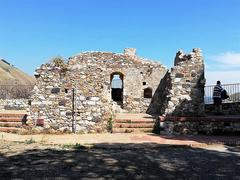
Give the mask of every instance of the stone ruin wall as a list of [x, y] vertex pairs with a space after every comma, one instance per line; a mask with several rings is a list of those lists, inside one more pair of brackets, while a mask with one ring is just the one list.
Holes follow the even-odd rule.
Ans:
[[[29, 105], [29, 99], [0, 99], [0, 110], [26, 110], [31, 113], [30, 119], [34, 120], [41, 119], [45, 120], [45, 128], [51, 128], [63, 130], [72, 128], [72, 89], [75, 88], [75, 107], [77, 127], [78, 132], [97, 132], [106, 130], [107, 122], [113, 113], [117, 110], [116, 105], [111, 98], [111, 74], [118, 71], [124, 75], [123, 107], [125, 112], [146, 112], [166, 116], [166, 118], [171, 118], [171, 116], [204, 116], [204, 87], [205, 83], [204, 74], [204, 64], [202, 55], [200, 49], [195, 49], [189, 54], [185, 54], [180, 50], [176, 55], [174, 67], [168, 72], [161, 64], [147, 61], [136, 56], [136, 49], [126, 49], [124, 54], [119, 54], [99, 52], [86, 52], [69, 59], [68, 63], [63, 67], [57, 65], [53, 63], [43, 64], [36, 72], [37, 82], [32, 93], [30, 108]], [[184, 122], [166, 120], [161, 122], [159, 127], [169, 134], [178, 133], [188, 133], [193, 134], [202, 131], [209, 133], [218, 127], [221, 131], [226, 126], [226, 122], [208, 124], [204, 121], [184, 121]], [[233, 104], [224, 104], [223, 108], [226, 114], [239, 114], [239, 103]], [[153, 98], [143, 98], [143, 92], [146, 87], [151, 87], [153, 90]], [[239, 127], [230, 121], [228, 128], [234, 131], [239, 131]], [[213, 108], [208, 105], [205, 110], [206, 113], [211, 113]], [[146, 85], [142, 84], [146, 81]]]
[[166, 116], [202, 116], [204, 115], [204, 87], [205, 83], [204, 72], [204, 64], [202, 55], [200, 49], [195, 49], [189, 54], [185, 54], [181, 51], [177, 52], [175, 59], [174, 66], [165, 76], [162, 80], [153, 98], [150, 107], [149, 105], [148, 113], [155, 114], [160, 114]]
[[[46, 127], [50, 126], [59, 129], [71, 129], [72, 125], [72, 89], [75, 88], [75, 97], [76, 127], [77, 131], [89, 132], [90, 131], [103, 131], [106, 127], [109, 119], [114, 111], [114, 103], [111, 98], [111, 74], [115, 72], [120, 72], [123, 76], [123, 109], [127, 112], [146, 112], [147, 109], [151, 100], [143, 97], [144, 88], [151, 87], [154, 93], [158, 86], [161, 79], [166, 73], [166, 69], [160, 64], [155, 62], [147, 61], [136, 56], [134, 49], [126, 49], [124, 54], [119, 54], [99, 52], [86, 52], [71, 58], [69, 60], [65, 67], [59, 67], [52, 63], [45, 64], [36, 70], [37, 82], [31, 98], [31, 119], [35, 120], [40, 119], [44, 119], [46, 123]], [[142, 84], [146, 81], [146, 85]]]

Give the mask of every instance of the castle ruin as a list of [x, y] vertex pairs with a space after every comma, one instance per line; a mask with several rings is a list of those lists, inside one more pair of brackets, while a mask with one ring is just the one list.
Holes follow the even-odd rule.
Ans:
[[107, 125], [107, 121], [111, 118], [113, 114], [119, 112], [156, 114], [166, 116], [170, 115], [189, 116], [202, 116], [204, 113], [204, 64], [200, 49], [195, 49], [189, 54], [185, 54], [181, 51], [177, 52], [173, 68], [169, 70], [158, 62], [151, 61], [141, 58], [136, 55], [136, 50], [132, 48], [126, 48], [123, 54], [119, 54], [107, 52], [84, 52], [76, 56], [70, 58], [66, 64], [59, 62], [55, 62], [44, 64], [35, 71], [36, 83], [32, 93], [30, 111], [32, 120], [44, 119], [46, 126], [58, 129], [72, 129], [74, 118], [76, 131], [82, 131], [86, 132], [95, 131], [104, 131]]

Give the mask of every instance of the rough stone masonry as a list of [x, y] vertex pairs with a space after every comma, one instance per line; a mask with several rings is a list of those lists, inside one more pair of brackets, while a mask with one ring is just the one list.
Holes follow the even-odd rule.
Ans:
[[62, 130], [67, 129], [71, 129], [73, 116], [76, 120], [76, 130], [83, 132], [97, 132], [106, 130], [108, 120], [117, 112], [131, 112], [140, 113], [147, 112], [151, 114], [169, 115], [173, 114], [186, 115], [197, 115], [201, 116], [203, 112], [204, 67], [203, 60], [200, 49], [194, 49], [192, 53], [186, 55], [181, 51], [178, 52], [175, 59], [175, 66], [169, 71], [160, 63], [141, 58], [136, 55], [136, 49], [130, 48], [126, 48], [123, 54], [119, 54], [107, 52], [84, 52], [76, 56], [70, 58], [66, 64], [55, 61], [42, 65], [35, 72], [36, 84], [32, 93], [30, 110], [31, 114], [31, 119], [35, 122], [39, 119], [44, 119], [46, 127], [50, 127]]
[[148, 110], [148, 113], [156, 114], [160, 114], [166, 116], [172, 115], [177, 116], [204, 116], [204, 88], [205, 84], [204, 71], [204, 64], [202, 55], [201, 50], [196, 48], [189, 54], [185, 54], [181, 51], [177, 52], [174, 63], [174, 67], [169, 71], [167, 72], [165, 76], [160, 83], [158, 88], [153, 98]]

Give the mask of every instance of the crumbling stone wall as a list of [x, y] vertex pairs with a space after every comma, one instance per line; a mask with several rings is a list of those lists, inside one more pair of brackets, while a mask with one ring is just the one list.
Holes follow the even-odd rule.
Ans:
[[204, 116], [204, 87], [205, 83], [204, 72], [204, 64], [202, 55], [200, 49], [195, 49], [189, 54], [185, 54], [181, 51], [177, 52], [174, 63], [174, 67], [167, 73], [160, 83], [158, 89], [155, 94], [149, 107], [148, 112], [152, 114], [159, 114], [167, 116], [169, 115], [182, 116]]
[[[104, 52], [84, 52], [76, 56], [70, 58], [66, 65], [63, 66], [52, 63], [45, 64], [36, 70], [37, 81], [32, 94], [31, 113], [31, 118], [36, 121], [38, 119], [44, 119], [47, 126], [51, 126], [60, 129], [71, 129], [72, 125], [73, 105], [75, 109], [76, 126], [77, 130], [86, 132], [93, 131], [101, 131], [106, 129], [107, 121], [111, 116], [112, 112], [123, 110], [126, 112], [146, 112], [152, 98], [144, 98], [144, 89], [151, 88], [154, 94], [161, 79], [166, 73], [166, 69], [161, 64], [143, 59], [136, 56], [136, 49], [125, 49], [125, 54], [119, 54]], [[123, 100], [121, 105], [117, 105], [111, 98], [111, 78], [113, 73], [118, 73], [122, 75], [123, 79]], [[75, 90], [74, 94], [72, 89]]]

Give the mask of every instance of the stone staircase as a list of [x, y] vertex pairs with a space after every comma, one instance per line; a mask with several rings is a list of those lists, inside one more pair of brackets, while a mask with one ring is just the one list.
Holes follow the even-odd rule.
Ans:
[[24, 120], [24, 115], [26, 114], [20, 113], [2, 113], [1, 111], [0, 116], [0, 132], [10, 132], [14, 133], [19, 132], [17, 131], [21, 129], [19, 128], [22, 128]]
[[158, 116], [153, 116], [146, 114], [141, 114], [123, 113], [117, 113], [113, 125], [113, 133], [142, 133], [153, 132], [156, 121], [157, 118], [158, 120]]

